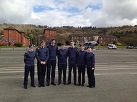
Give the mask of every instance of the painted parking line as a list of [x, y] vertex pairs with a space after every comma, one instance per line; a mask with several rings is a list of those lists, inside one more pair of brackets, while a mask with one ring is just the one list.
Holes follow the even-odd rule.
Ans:
[[[24, 69], [2, 69], [1, 68], [0, 73], [13, 73], [16, 72], [14, 73], [20, 72], [24, 72]], [[109, 69], [111, 68], [107, 68], [103, 69], [95, 69], [98, 71], [104, 71], [102, 70], [107, 71], [120, 70], [137, 70], [137, 68], [119, 68], [111, 69], [113, 68]], [[55, 70], [58, 71], [58, 69]], [[68, 71], [68, 70], [67, 69], [67, 71]]]
[[1, 74], [5, 74], [8, 73], [6, 74], [15, 73], [21, 73], [25, 71], [0, 71]]
[[131, 73], [129, 74], [133, 75], [137, 74], [137, 73]]

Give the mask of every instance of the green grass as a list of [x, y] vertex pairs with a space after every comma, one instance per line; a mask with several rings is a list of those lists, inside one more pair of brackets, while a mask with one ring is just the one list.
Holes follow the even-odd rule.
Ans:
[[128, 46], [116, 46], [119, 48], [126, 48]]
[[25, 46], [21, 47], [11, 46], [0, 46], [0, 48], [28, 48]]
[[[100, 45], [93, 47], [97, 49], [100, 48], [108, 48], [108, 46], [98, 46]], [[117, 46], [117, 48], [126, 48], [128, 46]]]

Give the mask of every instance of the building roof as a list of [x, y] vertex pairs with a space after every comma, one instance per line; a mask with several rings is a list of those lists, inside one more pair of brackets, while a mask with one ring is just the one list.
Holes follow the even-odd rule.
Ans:
[[43, 31], [48, 30], [56, 31], [56, 29], [51, 28], [48, 28], [44, 29], [45, 30]]
[[[12, 27], [7, 27], [9, 28], [4, 28], [4, 30], [16, 30], [16, 31], [20, 33], [18, 34], [24, 33], [25, 35], [25, 32], [21, 32], [16, 29]], [[24, 37], [28, 39], [30, 38], [26, 36], [25, 36]]]
[[18, 30], [12, 27], [7, 27], [9, 28], [4, 28], [4, 30]]
[[20, 33], [22, 33], [16, 29], [12, 27], [7, 27], [9, 28], [4, 28], [4, 30], [15, 30]]
[[21, 32], [19, 33], [24, 33], [25, 35], [25, 32]]
[[28, 39], [30, 38], [27, 36], [23, 36]]
[[84, 37], [86, 36], [87, 37], [95, 36], [99, 36], [99, 34], [72, 34], [69, 36], [76, 37], [81, 37], [79, 36]]
[[112, 35], [101, 35], [98, 37], [107, 38], [118, 38]]

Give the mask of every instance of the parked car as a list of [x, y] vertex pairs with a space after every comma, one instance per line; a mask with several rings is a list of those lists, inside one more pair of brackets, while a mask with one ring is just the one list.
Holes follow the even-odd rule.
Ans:
[[117, 49], [117, 46], [114, 44], [108, 44], [108, 49]]
[[137, 46], [127, 46], [127, 49], [137, 49]]

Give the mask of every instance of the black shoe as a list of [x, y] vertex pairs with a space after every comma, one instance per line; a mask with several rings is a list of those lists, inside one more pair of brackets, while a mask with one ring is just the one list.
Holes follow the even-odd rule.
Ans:
[[43, 84], [40, 86], [45, 87], [45, 85]]
[[57, 85], [54, 83], [50, 83], [55, 86]]
[[25, 84], [24, 89], [27, 89], [27, 86]]
[[89, 88], [95, 88], [95, 86], [89, 86]]
[[43, 86], [39, 84], [38, 87], [39, 87]]
[[81, 86], [84, 86], [84, 84], [81, 84]]
[[71, 83], [72, 82], [68, 82], [67, 85], [70, 85]]
[[57, 84], [60, 85], [62, 83], [60, 82]]
[[65, 81], [63, 84], [66, 85]]
[[48, 84], [47, 82], [46, 86], [50, 86], [49, 82]]
[[35, 85], [31, 85], [31, 87], [37, 87]]
[[74, 83], [75, 86], [78, 84]]
[[78, 84], [79, 87], [81, 84]]
[[89, 85], [86, 86], [89, 87]]

